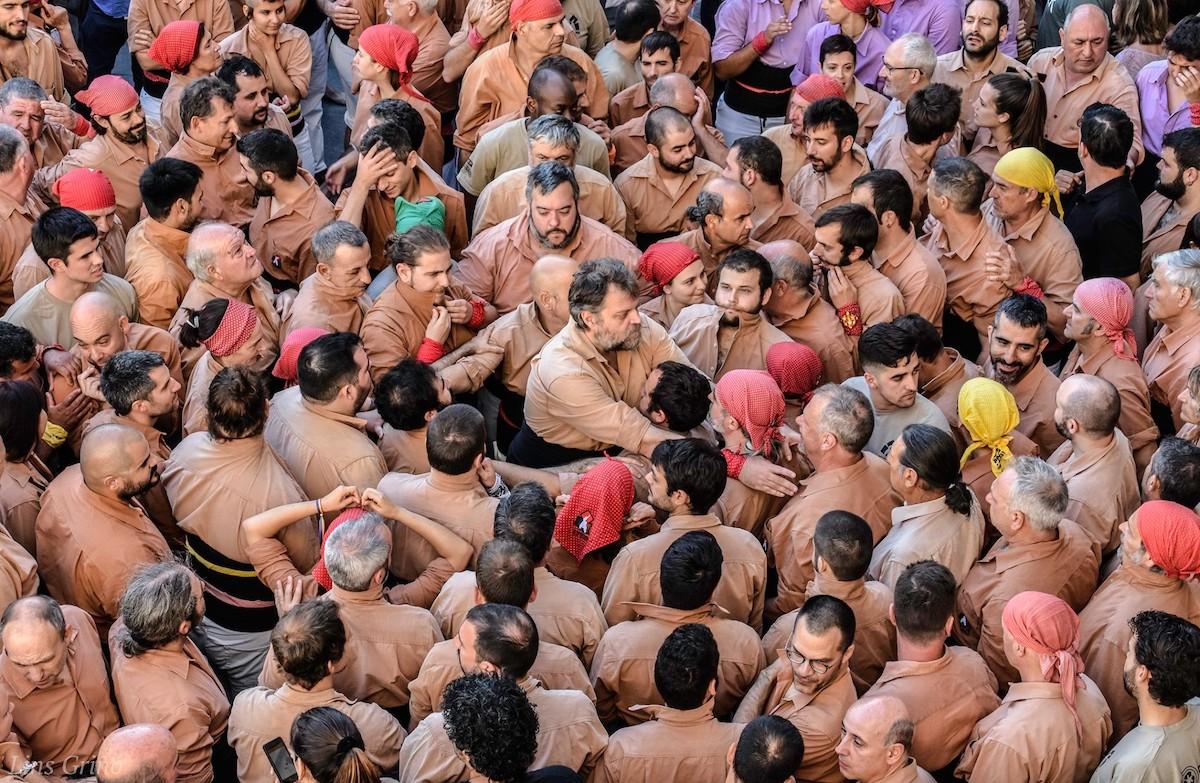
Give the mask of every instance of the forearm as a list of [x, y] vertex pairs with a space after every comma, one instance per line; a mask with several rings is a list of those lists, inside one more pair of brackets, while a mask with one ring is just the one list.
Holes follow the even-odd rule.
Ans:
[[147, 51], [138, 51], [135, 55], [140, 66], [143, 70], [152, 71], [158, 71], [163, 70], [163, 65], [149, 55]]
[[720, 164], [725, 161], [728, 151], [725, 145], [712, 134], [706, 126], [701, 126], [696, 132], [696, 137], [705, 158], [713, 162]]
[[493, 461], [493, 465], [496, 471], [510, 488], [522, 482], [531, 481], [542, 485], [551, 497], [556, 497], [562, 493], [562, 489], [559, 474], [554, 472], [521, 466], [506, 462]]
[[369, 194], [369, 188], [356, 181], [351, 187], [349, 194], [340, 214], [339, 219], [353, 224], [363, 230], [363, 215], [366, 201]]
[[474, 551], [471, 545], [447, 528], [423, 516], [404, 509], [399, 509], [394, 517], [396, 521], [419, 535], [429, 543], [439, 555], [452, 563], [456, 571], [466, 570]]
[[469, 35], [463, 37], [461, 41], [449, 49], [444, 57], [442, 77], [446, 83], [452, 84], [462, 77], [468, 68], [478, 56], [479, 51], [470, 44]]
[[264, 55], [270, 80], [278, 94], [287, 99], [292, 106], [298, 104], [302, 97], [300, 91], [287, 73], [279, 57], [278, 52], [269, 43], [264, 49]]
[[242, 530], [247, 547], [269, 538], [273, 538], [286, 527], [314, 514], [319, 511], [320, 501], [308, 500], [277, 507], [257, 514], [243, 521]]
[[747, 44], [728, 57], [712, 64], [718, 79], [725, 80], [736, 78], [749, 68], [759, 57], [752, 44]]
[[666, 430], [657, 427], [651, 426], [644, 437], [638, 449], [638, 453], [648, 458], [652, 455], [654, 448], [664, 441], [683, 437], [682, 435]]

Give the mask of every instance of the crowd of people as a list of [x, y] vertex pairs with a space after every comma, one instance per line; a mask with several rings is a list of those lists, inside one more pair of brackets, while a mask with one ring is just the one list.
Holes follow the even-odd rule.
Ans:
[[0, 0], [0, 782], [281, 783], [659, 783], [1191, 783], [1200, 772], [1200, 3], [1184, 0], [525, 0]]

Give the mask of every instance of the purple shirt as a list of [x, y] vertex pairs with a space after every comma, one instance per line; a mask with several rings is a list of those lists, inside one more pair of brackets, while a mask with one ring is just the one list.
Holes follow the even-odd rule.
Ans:
[[[892, 43], [880, 29], [868, 24], [860, 36], [854, 40], [856, 47], [856, 60], [855, 75], [865, 85], [881, 89], [884, 80], [880, 74], [885, 50]], [[821, 73], [820, 60], [820, 46], [827, 37], [841, 33], [840, 29], [836, 24], [826, 21], [817, 24], [810, 29], [806, 38], [804, 51], [792, 75], [793, 84], [798, 84], [810, 75]]]
[[890, 13], [885, 15], [881, 27], [886, 36], [893, 41], [906, 33], [914, 32], [928, 37], [938, 55], [953, 51], [960, 47], [963, 12], [960, 4], [946, 0], [897, 0]]
[[[724, 0], [717, 13], [716, 30], [712, 46], [712, 60], [716, 62], [727, 58], [745, 46], [773, 20], [784, 16], [783, 4], [777, 0]], [[804, 46], [806, 33], [823, 18], [820, 8], [820, 0], [797, 0], [789, 16], [793, 26], [790, 32], [775, 39], [767, 53], [760, 58], [762, 64], [778, 68], [792, 68], [800, 61]]]
[[1166, 59], [1147, 64], [1143, 67], [1136, 78], [1142, 126], [1142, 140], [1146, 149], [1157, 156], [1161, 156], [1163, 138], [1167, 133], [1184, 128], [1191, 127], [1190, 108], [1186, 99], [1173, 114], [1169, 111], [1167, 82], [1168, 72]]

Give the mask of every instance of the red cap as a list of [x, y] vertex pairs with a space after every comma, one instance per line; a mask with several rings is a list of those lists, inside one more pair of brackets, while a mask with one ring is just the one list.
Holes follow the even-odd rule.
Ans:
[[296, 383], [298, 376], [298, 358], [303, 349], [310, 343], [318, 338], [331, 333], [326, 329], [319, 327], [303, 327], [290, 332], [281, 346], [279, 358], [272, 371], [273, 376], [286, 381], [290, 384]]
[[796, 90], [799, 95], [810, 103], [825, 98], [833, 97], [845, 99], [845, 93], [840, 83], [836, 79], [824, 74], [812, 74], [797, 86]]
[[93, 116], [107, 117], [125, 112], [137, 105], [139, 101], [138, 94], [128, 82], [116, 75], [104, 75], [94, 79], [87, 89], [76, 93], [76, 99], [88, 107]]
[[395, 24], [386, 23], [374, 25], [365, 29], [359, 36], [359, 47], [364, 51], [377, 63], [391, 71], [397, 72], [400, 76], [401, 85], [411, 80], [413, 63], [418, 53], [419, 41], [412, 32]]
[[257, 311], [254, 307], [239, 300], [229, 299], [223, 316], [216, 330], [206, 339], [201, 342], [214, 357], [230, 356], [243, 346], [251, 336], [258, 323]]
[[664, 286], [668, 284], [688, 266], [700, 258], [699, 254], [690, 247], [680, 242], [663, 241], [650, 245], [641, 257], [638, 267], [638, 274], [654, 285], [656, 293], [661, 293]]
[[202, 27], [200, 21], [180, 20], [169, 23], [163, 27], [147, 51], [150, 57], [162, 64], [168, 71], [184, 73], [195, 59], [200, 42]]
[[84, 212], [110, 209], [116, 206], [115, 193], [111, 182], [103, 172], [89, 168], [81, 168], [72, 170], [55, 181], [50, 189], [61, 206], [73, 208]]
[[513, 31], [517, 30], [518, 23], [544, 20], [565, 14], [560, 0], [512, 0], [509, 13], [509, 20]]

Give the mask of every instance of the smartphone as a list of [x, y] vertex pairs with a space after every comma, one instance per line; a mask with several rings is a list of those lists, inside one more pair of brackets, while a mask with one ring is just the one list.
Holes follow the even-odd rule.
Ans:
[[281, 738], [276, 737], [265, 744], [263, 749], [277, 779], [282, 783], [295, 783], [298, 779], [298, 773], [293, 762], [291, 754]]

